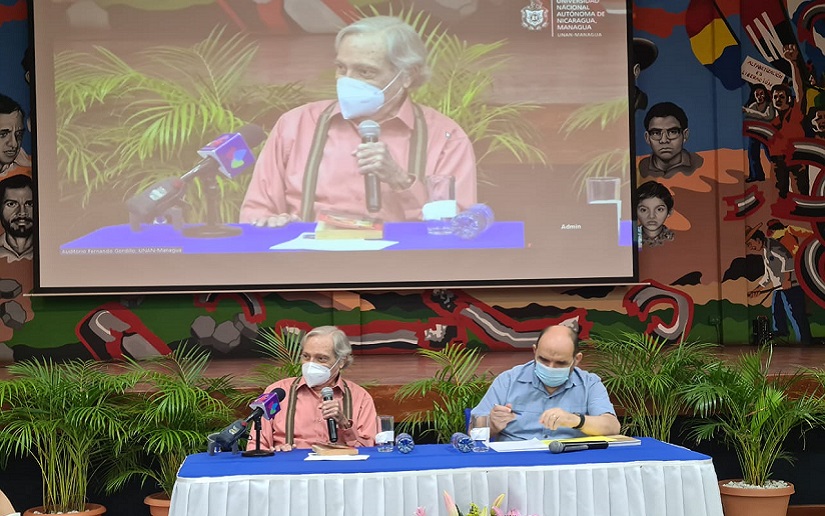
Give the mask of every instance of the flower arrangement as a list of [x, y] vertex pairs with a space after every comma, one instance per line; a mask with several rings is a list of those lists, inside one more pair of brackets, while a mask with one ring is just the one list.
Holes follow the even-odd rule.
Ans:
[[[474, 503], [470, 503], [469, 511], [466, 513], [462, 512], [458, 506], [453, 500], [451, 496], [445, 491], [443, 495], [446, 508], [449, 516], [522, 516], [520, 512], [516, 509], [511, 509], [506, 512], [500, 508], [506, 496], [503, 494], [499, 495], [490, 507], [480, 507]], [[427, 516], [424, 508], [419, 507], [413, 516]], [[539, 516], [537, 515], [528, 515], [531, 516]]]

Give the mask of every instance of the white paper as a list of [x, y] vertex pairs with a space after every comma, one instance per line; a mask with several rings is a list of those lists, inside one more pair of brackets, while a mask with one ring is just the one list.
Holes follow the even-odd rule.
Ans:
[[376, 434], [375, 439], [376, 445], [394, 442], [394, 433], [393, 429], [392, 430], [380, 432]]
[[489, 447], [498, 452], [534, 451], [547, 451], [549, 447], [541, 441], [535, 438], [534, 439], [519, 441], [512, 441], [490, 442]]
[[307, 461], [350, 461], [365, 460], [369, 458], [369, 455], [364, 455], [360, 454], [354, 455], [321, 455], [311, 452], [310, 452], [304, 460]]
[[304, 250], [327, 251], [374, 251], [383, 249], [399, 243], [395, 241], [381, 240], [355, 239], [315, 239], [315, 234], [312, 232], [304, 232], [294, 239], [271, 246], [270, 249], [275, 250]]
[[480, 427], [478, 428], [474, 428], [470, 430], [470, 436], [472, 440], [477, 441], [483, 441], [486, 443], [489, 441], [490, 431], [489, 427]]

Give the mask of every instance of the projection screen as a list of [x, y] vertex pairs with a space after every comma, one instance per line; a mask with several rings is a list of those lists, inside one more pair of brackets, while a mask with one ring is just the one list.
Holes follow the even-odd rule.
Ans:
[[[631, 74], [628, 5], [614, 0], [432, 0], [408, 2], [389, 0], [288, 0], [215, 2], [207, 0], [101, 0], [94, 2], [32, 2], [36, 116], [34, 122], [37, 240], [35, 294], [77, 293], [312, 289], [625, 283], [636, 281], [636, 225], [632, 212]], [[387, 58], [378, 70], [364, 68], [364, 49], [343, 40], [336, 53], [336, 32], [353, 20], [388, 15], [406, 21], [424, 40], [429, 77], [419, 67], [403, 71]], [[345, 115], [353, 99], [336, 103], [338, 93], [354, 90], [367, 105], [380, 92], [378, 111]], [[369, 118], [377, 118], [377, 135], [358, 133]], [[366, 49], [385, 57], [386, 50], [375, 45]]]

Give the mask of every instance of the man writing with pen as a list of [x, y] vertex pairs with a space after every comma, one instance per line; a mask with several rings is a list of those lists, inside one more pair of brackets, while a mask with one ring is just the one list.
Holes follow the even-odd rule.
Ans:
[[577, 367], [582, 358], [577, 333], [569, 327], [560, 325], [549, 327], [542, 331], [534, 347], [534, 360], [515, 367], [498, 375], [480, 403], [471, 411], [475, 415], [489, 413], [490, 436], [499, 441], [525, 440], [533, 438], [542, 439], [559, 439], [579, 437], [587, 435], [611, 435], [620, 433], [620, 424], [606, 390], [599, 377]]

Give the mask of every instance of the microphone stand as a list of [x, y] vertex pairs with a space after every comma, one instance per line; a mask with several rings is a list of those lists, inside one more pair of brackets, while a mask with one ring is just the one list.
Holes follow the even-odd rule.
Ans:
[[262, 429], [261, 416], [259, 416], [254, 419], [254, 426], [256, 433], [256, 446], [254, 450], [249, 450], [242, 452], [242, 456], [247, 457], [262, 457], [273, 456], [275, 452], [266, 450], [261, 450], [260, 436]]
[[187, 227], [183, 229], [183, 236], [202, 238], [213, 238], [233, 236], [241, 234], [243, 230], [241, 228], [218, 223], [219, 209], [219, 191], [217, 179], [217, 175], [215, 171], [207, 170], [204, 174], [200, 176], [204, 186], [204, 194], [206, 210], [206, 223], [202, 225]]

